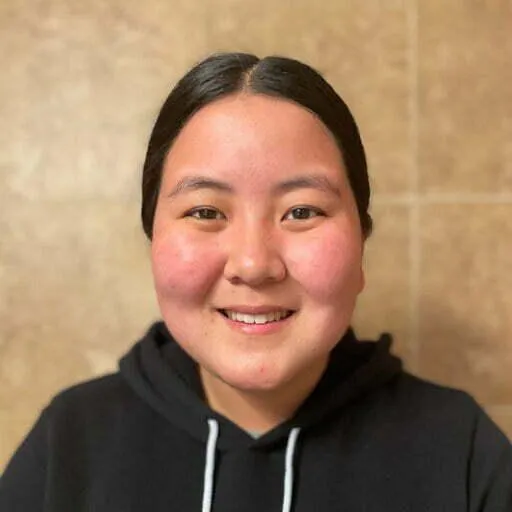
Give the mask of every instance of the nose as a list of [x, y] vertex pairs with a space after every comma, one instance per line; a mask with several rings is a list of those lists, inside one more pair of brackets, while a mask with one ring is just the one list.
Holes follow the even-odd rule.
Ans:
[[282, 281], [286, 275], [286, 267], [277, 243], [271, 230], [272, 229], [254, 221], [250, 226], [246, 224], [231, 232], [230, 239], [228, 243], [228, 253], [224, 273], [227, 280], [234, 284], [244, 284], [254, 287], [268, 283]]

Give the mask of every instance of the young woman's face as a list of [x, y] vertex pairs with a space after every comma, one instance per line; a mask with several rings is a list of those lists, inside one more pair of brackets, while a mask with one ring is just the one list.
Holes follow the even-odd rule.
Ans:
[[325, 366], [329, 353], [349, 326], [356, 300], [364, 285], [362, 266], [363, 241], [356, 204], [347, 179], [340, 152], [330, 132], [312, 113], [291, 102], [260, 95], [237, 95], [218, 100], [196, 113], [184, 127], [167, 156], [155, 215], [152, 245], [152, 265], [157, 296], [163, 319], [176, 340], [201, 365], [203, 374], [240, 390], [268, 391], [302, 382]]

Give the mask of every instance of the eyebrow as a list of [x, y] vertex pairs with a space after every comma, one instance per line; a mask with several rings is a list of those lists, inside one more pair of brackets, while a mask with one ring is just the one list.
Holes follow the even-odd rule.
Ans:
[[[340, 189], [326, 177], [322, 175], [310, 174], [295, 177], [278, 183], [274, 188], [274, 193], [278, 195], [305, 188], [318, 190], [339, 196], [341, 195]], [[173, 198], [185, 192], [203, 189], [207, 189], [230, 193], [234, 193], [234, 188], [227, 183], [203, 176], [186, 176], [178, 181], [176, 185], [166, 197]]]
[[173, 198], [182, 193], [195, 190], [206, 189], [216, 190], [219, 191], [233, 193], [233, 188], [227, 183], [202, 176], [186, 176], [178, 181], [176, 185], [168, 195], [169, 198]]
[[313, 174], [308, 174], [306, 175], [300, 176], [280, 182], [275, 188], [276, 192], [281, 193], [285, 193], [304, 188], [314, 189], [333, 194], [339, 197], [341, 194], [340, 189], [325, 176]]

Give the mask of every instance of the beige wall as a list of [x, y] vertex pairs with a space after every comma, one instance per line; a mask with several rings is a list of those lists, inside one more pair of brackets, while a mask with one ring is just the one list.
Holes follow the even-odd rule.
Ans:
[[396, 333], [396, 348], [411, 370], [434, 380], [470, 390], [512, 437], [512, 2], [504, 0], [368, 0], [362, 1], [180, 0], [1, 0], [0, 5], [0, 205], [0, 468], [52, 395], [63, 386], [107, 371], [157, 315], [147, 257], [147, 246], [138, 222], [140, 169], [151, 122], [170, 85], [191, 64], [212, 51], [235, 49], [292, 55], [306, 60], [325, 73], [353, 108], [365, 139], [373, 178], [376, 233], [367, 246], [368, 286], [355, 319], [360, 333], [374, 335], [385, 329]]

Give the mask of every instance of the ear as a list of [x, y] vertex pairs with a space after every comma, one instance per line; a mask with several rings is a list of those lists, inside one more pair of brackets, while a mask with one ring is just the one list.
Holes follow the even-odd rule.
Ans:
[[365, 249], [366, 247], [364, 243], [363, 242], [362, 251], [362, 252], [359, 271], [358, 282], [358, 293], [361, 293], [364, 289], [366, 285], [365, 261], [366, 253]]
[[361, 264], [359, 279], [359, 282], [358, 293], [361, 293], [364, 289], [366, 284], [366, 280], [365, 271], [363, 267], [363, 264]]

